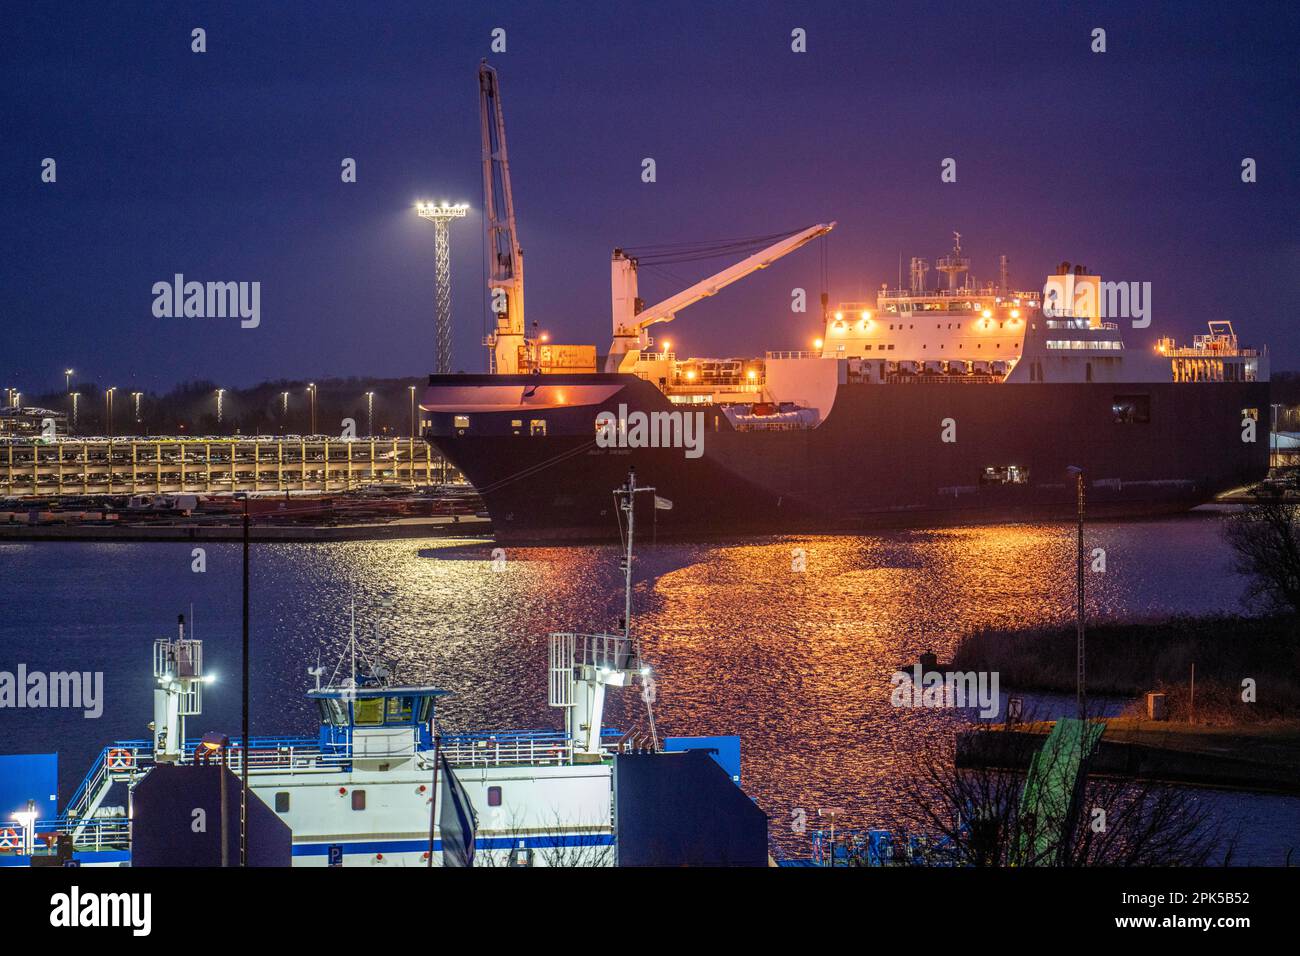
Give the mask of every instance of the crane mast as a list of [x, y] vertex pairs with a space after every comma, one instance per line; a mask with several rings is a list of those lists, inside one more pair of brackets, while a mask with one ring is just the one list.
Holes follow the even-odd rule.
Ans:
[[630, 371], [640, 353], [648, 344], [647, 329], [653, 324], [672, 321], [678, 311], [769, 265], [812, 240], [831, 232], [836, 222], [812, 225], [788, 236], [723, 270], [648, 308], [641, 308], [637, 292], [637, 260], [616, 249], [611, 259], [612, 342], [606, 364], [606, 372]]
[[492, 371], [502, 374], [514, 374], [520, 371], [520, 355], [525, 345], [523, 253], [519, 244], [509, 171], [504, 117], [497, 72], [484, 59], [479, 68], [480, 109], [486, 240], [488, 252], [488, 283], [491, 307], [495, 318], [495, 329], [484, 343], [491, 349]]

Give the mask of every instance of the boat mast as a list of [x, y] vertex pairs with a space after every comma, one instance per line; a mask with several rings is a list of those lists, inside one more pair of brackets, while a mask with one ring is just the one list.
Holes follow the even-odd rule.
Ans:
[[659, 746], [653, 711], [653, 684], [643, 660], [639, 638], [633, 635], [631, 623], [632, 597], [632, 578], [636, 493], [648, 493], [654, 496], [654, 487], [637, 487], [634, 467], [630, 468], [626, 486], [615, 490], [615, 495], [623, 498], [619, 506], [627, 514], [627, 530], [626, 547], [623, 563], [625, 577], [624, 638], [632, 643], [638, 663], [642, 668], [643, 684], [642, 698], [646, 705], [653, 746], [657, 750]]

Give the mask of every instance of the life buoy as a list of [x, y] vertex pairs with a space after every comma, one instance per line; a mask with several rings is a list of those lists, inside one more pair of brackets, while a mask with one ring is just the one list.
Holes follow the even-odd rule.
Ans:
[[130, 750], [122, 748], [113, 748], [108, 751], [106, 761], [107, 769], [111, 771], [118, 770], [127, 770], [131, 769], [134, 763], [134, 758]]
[[0, 849], [18, 849], [20, 845], [18, 834], [14, 829], [8, 828], [0, 832]]

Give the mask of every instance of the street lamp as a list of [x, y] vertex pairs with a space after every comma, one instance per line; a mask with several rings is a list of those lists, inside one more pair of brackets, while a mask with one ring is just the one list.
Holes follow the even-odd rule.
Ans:
[[316, 435], [316, 387], [314, 383], [309, 383], [307, 388], [310, 398], [310, 434]]
[[65, 368], [65, 393], [70, 393], [70, 378], [74, 371], [72, 368]]
[[141, 420], [141, 398], [143, 393], [140, 391], [133, 391], [131, 394], [133, 399], [134, 411], [134, 420], [136, 424], [139, 424]]
[[1078, 719], [1082, 722], [1086, 720], [1085, 659], [1084, 604], [1085, 593], [1084, 558], [1085, 471], [1077, 466], [1069, 466], [1067, 472], [1076, 478], [1077, 517], [1076, 591], [1077, 677], [1076, 693], [1078, 712]]
[[216, 401], [216, 409], [218, 429], [222, 425], [223, 419], [223, 400], [226, 389], [222, 388], [215, 389]]
[[105, 393], [106, 403], [107, 433], [108, 437], [112, 437], [113, 433], [112, 410], [112, 404], [113, 392], [116, 390], [116, 386], [107, 388]]
[[367, 399], [368, 419], [368, 437], [373, 437], [373, 401], [374, 391], [367, 391], [365, 394]]
[[410, 395], [410, 436], [413, 447], [415, 435], [415, 402], [416, 386], [412, 385], [408, 387]]

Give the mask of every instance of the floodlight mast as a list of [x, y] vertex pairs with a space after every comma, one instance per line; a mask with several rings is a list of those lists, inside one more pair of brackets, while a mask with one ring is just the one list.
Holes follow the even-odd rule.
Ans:
[[435, 228], [435, 263], [436, 297], [435, 332], [435, 370], [442, 375], [451, 371], [451, 302], [449, 225], [451, 220], [466, 217], [469, 208], [467, 204], [450, 204], [445, 201], [439, 204], [428, 202], [417, 202], [416, 212], [421, 218], [431, 221]]

